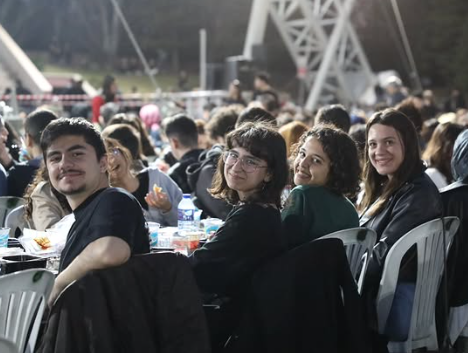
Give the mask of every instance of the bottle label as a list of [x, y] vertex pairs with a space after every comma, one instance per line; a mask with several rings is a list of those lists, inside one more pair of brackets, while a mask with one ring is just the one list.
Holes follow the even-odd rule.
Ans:
[[189, 230], [193, 229], [195, 225], [194, 218], [194, 214], [195, 210], [193, 209], [178, 209], [178, 229], [181, 230]]
[[192, 209], [178, 209], [178, 220], [181, 221], [186, 221], [193, 222], [194, 220], [194, 210]]

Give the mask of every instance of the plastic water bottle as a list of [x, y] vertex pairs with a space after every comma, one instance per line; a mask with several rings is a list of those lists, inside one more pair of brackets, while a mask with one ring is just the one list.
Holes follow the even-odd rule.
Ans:
[[192, 231], [196, 229], [195, 214], [196, 208], [191, 199], [190, 194], [184, 194], [182, 199], [178, 205], [178, 229], [179, 233], [182, 231]]

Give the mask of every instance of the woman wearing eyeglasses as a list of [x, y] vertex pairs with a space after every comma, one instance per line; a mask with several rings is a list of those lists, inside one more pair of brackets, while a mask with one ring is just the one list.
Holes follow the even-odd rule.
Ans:
[[354, 206], [346, 197], [353, 197], [359, 188], [359, 181], [360, 167], [357, 149], [353, 140], [343, 131], [331, 125], [318, 125], [303, 134], [293, 154], [294, 160], [294, 182], [296, 186], [291, 192], [282, 213], [283, 224], [290, 248], [294, 247], [332, 232], [360, 226], [357, 212]]
[[[212, 240], [191, 255], [191, 259], [196, 279], [201, 290], [205, 295], [205, 302], [214, 297], [230, 297], [229, 311], [233, 316], [228, 315], [222, 325], [217, 325], [216, 330], [222, 330], [227, 334], [235, 321], [236, 308], [240, 305], [240, 299], [254, 271], [263, 263], [284, 251], [286, 247], [281, 231], [280, 202], [281, 193], [287, 181], [288, 171], [285, 142], [279, 133], [268, 125], [261, 123], [246, 123], [226, 136], [226, 150], [220, 160], [213, 181], [211, 192], [214, 197], [222, 198], [235, 206], [228, 215], [223, 226], [219, 229]], [[214, 333], [212, 328], [212, 334], [219, 337], [224, 335], [218, 332]]]

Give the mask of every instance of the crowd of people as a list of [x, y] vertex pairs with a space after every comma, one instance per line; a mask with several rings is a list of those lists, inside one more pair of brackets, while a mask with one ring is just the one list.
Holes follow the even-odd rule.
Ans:
[[[463, 264], [468, 217], [466, 213], [468, 162], [467, 112], [459, 95], [453, 97], [444, 109], [436, 107], [430, 91], [408, 97], [393, 83], [389, 85], [388, 100], [379, 102], [371, 114], [350, 114], [344, 106], [338, 104], [321, 107], [313, 117], [284, 104], [264, 73], [256, 76], [253, 101], [246, 105], [238, 80], [232, 83], [224, 106], [212, 107], [207, 119], [196, 121], [185, 113], [163, 117], [155, 104], [142, 107], [138, 114], [114, 112], [105, 116], [101, 106], [115, 99], [115, 82], [106, 77], [106, 90], [93, 104], [91, 120], [82, 117], [60, 118], [49, 109], [39, 108], [25, 117], [22, 144], [2, 118], [0, 134], [0, 196], [23, 196], [27, 201], [25, 214], [31, 228], [45, 230], [72, 213], [75, 220], [68, 234], [66, 245], [61, 256], [59, 273], [49, 303], [53, 303], [62, 290], [91, 271], [124, 264], [132, 255], [150, 253], [146, 221], [157, 222], [164, 226], [177, 226], [177, 207], [184, 194], [189, 194], [204, 216], [220, 218], [225, 222], [211, 240], [189, 255], [189, 260], [205, 304], [222, 302], [224, 317], [209, 323], [213, 351], [221, 351], [238, 323], [253, 274], [263, 265], [283, 254], [333, 232], [360, 226], [375, 230], [377, 242], [370, 257], [362, 294], [374, 352], [385, 351], [388, 340], [403, 340], [407, 337], [415, 287], [417, 264], [414, 248], [405, 256], [400, 271], [397, 290], [400, 295], [392, 307], [392, 313], [407, 308], [394, 321], [388, 323], [385, 335], [376, 334], [375, 301], [386, 256], [394, 244], [410, 230], [428, 221], [450, 215], [460, 216], [462, 225], [455, 239], [458, 252], [449, 259], [451, 264]], [[450, 285], [449, 304], [458, 307], [468, 304], [468, 295], [460, 297], [457, 286], [468, 287], [466, 281], [460, 284], [460, 268], [454, 265], [448, 268], [458, 277]], [[17, 156], [11, 146], [22, 146]]]

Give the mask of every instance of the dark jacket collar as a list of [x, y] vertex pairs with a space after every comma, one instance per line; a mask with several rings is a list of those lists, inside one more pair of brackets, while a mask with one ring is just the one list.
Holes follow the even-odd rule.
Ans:
[[198, 160], [199, 155], [205, 150], [202, 149], [194, 149], [184, 154], [181, 158], [179, 162], [182, 163], [187, 160]]
[[461, 181], [457, 181], [441, 189], [440, 190], [441, 193], [446, 192], [457, 189], [465, 187], [468, 187], [468, 180], [465, 180]]

